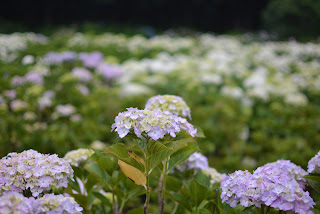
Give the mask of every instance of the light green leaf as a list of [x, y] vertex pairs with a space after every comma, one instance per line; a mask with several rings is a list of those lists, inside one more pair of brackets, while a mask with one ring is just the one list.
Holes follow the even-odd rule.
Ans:
[[122, 161], [129, 165], [130, 165], [137, 169], [143, 173], [145, 172], [145, 166], [141, 163], [136, 160], [129, 155], [128, 151], [132, 151], [126, 145], [119, 143], [117, 144], [115, 144], [107, 148], [107, 149], [105, 153], [117, 158], [117, 159]]

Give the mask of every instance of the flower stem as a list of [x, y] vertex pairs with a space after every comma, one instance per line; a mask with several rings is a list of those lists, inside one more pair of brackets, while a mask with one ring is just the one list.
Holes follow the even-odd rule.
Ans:
[[261, 214], [264, 214], [264, 211], [265, 205], [261, 205]]
[[112, 194], [113, 208], [113, 213], [115, 214], [119, 214], [118, 207], [118, 201], [116, 200], [115, 199], [114, 191], [112, 189]]
[[150, 168], [147, 159], [148, 161], [149, 156], [148, 145], [147, 146], [149, 139], [147, 136], [146, 141], [146, 151], [145, 155], [146, 165], [146, 197], [144, 206], [143, 210], [143, 214], [147, 214], [147, 210], [149, 205], [150, 197], [150, 190], [149, 179], [150, 171], [149, 173]]
[[[163, 164], [163, 169], [161, 177], [159, 183], [159, 188], [161, 199], [159, 201], [159, 214], [163, 214], [164, 207], [165, 203], [165, 195], [166, 179], [167, 175], [168, 161], [170, 157], [166, 159], [165, 160]], [[158, 195], [159, 197], [159, 194]]]

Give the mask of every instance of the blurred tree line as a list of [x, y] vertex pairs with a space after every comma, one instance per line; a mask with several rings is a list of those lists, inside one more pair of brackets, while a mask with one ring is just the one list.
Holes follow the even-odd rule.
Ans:
[[33, 30], [40, 27], [61, 25], [80, 24], [91, 22], [101, 26], [107, 26], [113, 24], [132, 26], [141, 25], [151, 26], [160, 29], [165, 29], [179, 27], [185, 27], [197, 30], [206, 31], [212, 31], [218, 33], [252, 31], [265, 29], [271, 32], [277, 33], [280, 37], [285, 38], [292, 36], [297, 37], [317, 37], [320, 33], [320, 0], [210, 0], [66, 0], [45, 1], [35, 0], [11, 0], [9, 1], [3, 1], [0, 7], [0, 32], [4, 32], [10, 30], [17, 31], [17, 29], [26, 30]]

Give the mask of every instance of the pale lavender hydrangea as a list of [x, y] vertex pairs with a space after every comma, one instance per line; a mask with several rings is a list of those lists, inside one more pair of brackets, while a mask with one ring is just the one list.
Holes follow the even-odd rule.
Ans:
[[101, 74], [102, 77], [107, 81], [108, 81], [112, 80], [117, 79], [122, 76], [124, 72], [123, 71], [119, 66], [112, 65], [105, 63], [101, 63], [97, 68], [97, 73]]
[[83, 209], [72, 197], [67, 197], [62, 195], [46, 194], [44, 196], [36, 200], [36, 206], [34, 206], [34, 214], [66, 214], [64, 213], [73, 214], [81, 214]]
[[308, 173], [313, 173], [320, 174], [320, 150], [313, 158], [309, 160], [308, 165]]
[[15, 75], [11, 80], [11, 85], [15, 87], [18, 86], [23, 85], [25, 82], [25, 78], [22, 76]]
[[310, 210], [315, 204], [308, 191], [304, 191], [305, 185], [305, 180], [303, 176], [308, 174], [302, 168], [286, 160], [280, 160], [274, 163], [270, 163], [256, 169], [252, 174], [247, 171], [236, 171], [225, 178], [221, 183], [221, 187], [222, 191], [221, 195], [222, 201], [228, 203], [231, 207], [235, 207], [239, 203], [243, 206], [248, 207], [252, 205], [259, 207], [263, 204], [274, 208], [288, 212], [303, 213], [312, 213]]
[[191, 120], [191, 113], [190, 109], [187, 105], [186, 103], [181, 97], [173, 95], [158, 95], [149, 99], [146, 104], [145, 108], [150, 110], [154, 110], [169, 111], [174, 114], [186, 117], [188, 116]]
[[182, 172], [191, 169], [193, 169], [197, 171], [207, 169], [209, 168], [208, 160], [207, 157], [198, 152], [195, 152], [185, 161], [181, 163], [176, 166], [177, 169]]
[[43, 94], [38, 100], [40, 110], [44, 110], [47, 107], [51, 107], [52, 105], [52, 100], [55, 96], [55, 92], [50, 90], [43, 93]]
[[155, 140], [162, 139], [166, 134], [170, 134], [172, 137], [176, 137], [176, 133], [178, 133], [183, 129], [185, 130], [193, 137], [197, 135], [197, 130], [184, 118], [179, 117], [167, 111], [164, 112], [160, 111], [140, 110], [136, 108], [127, 108], [127, 111], [117, 114], [119, 115], [115, 118], [115, 122], [112, 126], [112, 131], [115, 130], [119, 134], [120, 138], [125, 137], [130, 131], [134, 131], [135, 134], [140, 137], [144, 133], [150, 137]]
[[87, 53], [83, 52], [84, 53], [79, 53], [79, 58], [83, 63], [83, 65], [90, 68], [94, 68], [98, 66], [99, 64], [103, 62], [103, 59], [104, 57], [102, 53], [98, 52]]
[[33, 214], [33, 208], [35, 200], [34, 198], [27, 198], [22, 195], [22, 194], [15, 192], [10, 192], [3, 194], [0, 198], [0, 213], [3, 214]]
[[41, 154], [36, 151], [32, 150], [27, 150], [21, 153], [10, 153], [4, 157], [0, 161], [0, 190], [3, 192], [11, 191], [20, 192], [30, 189], [30, 190], [35, 198], [41, 193], [49, 190], [53, 187], [67, 187], [68, 183], [68, 178], [73, 178], [73, 170], [68, 162], [60, 158], [56, 155]]
[[4, 91], [4, 95], [8, 98], [12, 100], [16, 98], [16, 90], [12, 89], [10, 90], [8, 90]]
[[66, 52], [59, 53], [55, 52], [50, 52], [43, 57], [43, 62], [50, 65], [57, 65], [61, 64], [65, 62], [70, 62], [74, 61], [77, 57], [77, 54], [74, 52], [70, 51], [66, 51]]
[[40, 74], [36, 72], [31, 72], [27, 73], [24, 77], [26, 83], [27, 82], [35, 84], [40, 84], [42, 85], [44, 81], [43, 76]]
[[71, 72], [73, 76], [74, 76], [79, 79], [79, 80], [84, 82], [88, 82], [92, 79], [92, 75], [90, 71], [85, 68], [77, 67], [75, 68], [73, 68]]
[[14, 100], [10, 103], [10, 107], [14, 112], [26, 109], [28, 106], [29, 105], [25, 102], [20, 100]]

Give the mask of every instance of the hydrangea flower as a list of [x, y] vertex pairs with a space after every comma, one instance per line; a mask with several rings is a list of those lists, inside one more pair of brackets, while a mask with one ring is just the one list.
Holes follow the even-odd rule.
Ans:
[[316, 156], [311, 159], [310, 160], [308, 163], [308, 173], [315, 173], [320, 174], [320, 151], [315, 155]]
[[56, 106], [55, 111], [52, 116], [55, 119], [61, 117], [67, 117], [75, 113], [76, 110], [75, 107], [69, 104], [65, 104], [67, 105], [60, 105]]
[[90, 68], [94, 68], [98, 66], [99, 64], [103, 62], [103, 58], [104, 58], [103, 54], [99, 52], [95, 52], [89, 53], [81, 52], [83, 53], [79, 53], [79, 58], [83, 63], [83, 65]]
[[104, 79], [107, 80], [113, 80], [118, 78], [122, 76], [124, 72], [123, 71], [119, 66], [112, 65], [105, 63], [101, 63], [97, 68], [97, 73], [101, 74]]
[[66, 51], [66, 52], [59, 53], [55, 52], [50, 52], [46, 54], [43, 58], [44, 63], [51, 65], [58, 65], [64, 63], [62, 62], [67, 62], [74, 61], [76, 59], [77, 55], [75, 52], [70, 51]]
[[149, 99], [146, 104], [145, 108], [150, 110], [154, 110], [169, 111], [174, 114], [177, 115], [181, 115], [185, 117], [188, 116], [191, 120], [191, 113], [190, 109], [187, 105], [186, 103], [181, 97], [172, 95], [158, 95]]
[[27, 73], [24, 77], [25, 82], [27, 82], [35, 84], [41, 84], [41, 86], [44, 82], [43, 76], [40, 74], [36, 72], [31, 72]]
[[67, 187], [68, 183], [67, 177], [73, 179], [73, 170], [68, 162], [62, 159], [55, 155], [42, 154], [34, 150], [27, 150], [21, 153], [10, 153], [4, 157], [0, 161], [0, 190], [5, 192], [10, 191], [21, 192], [30, 189], [30, 190], [35, 198], [41, 193], [49, 190], [53, 187]]
[[51, 107], [52, 105], [52, 100], [55, 96], [55, 92], [50, 90], [47, 91], [43, 93], [43, 94], [38, 100], [40, 110], [44, 110], [47, 107]]
[[181, 163], [176, 166], [177, 169], [182, 172], [190, 169], [201, 170], [208, 169], [209, 167], [208, 161], [207, 157], [198, 152], [195, 152], [185, 161]]
[[210, 177], [210, 180], [211, 184], [218, 183], [219, 183], [227, 176], [224, 174], [222, 174], [218, 172], [215, 168], [208, 167], [208, 168], [202, 170], [202, 172], [206, 175]]
[[86, 161], [94, 152], [92, 149], [83, 149], [81, 148], [76, 150], [70, 151], [64, 156], [64, 159], [72, 165], [78, 167], [79, 165], [80, 164]]
[[84, 68], [78, 67], [74, 68], [73, 68], [71, 72], [73, 76], [77, 77], [80, 81], [87, 82], [88, 82], [92, 79], [92, 75], [90, 71]]
[[45, 195], [37, 200], [36, 203], [37, 206], [34, 207], [34, 214], [66, 214], [64, 213], [73, 214], [81, 214], [83, 209], [72, 197], [66, 197], [62, 195], [46, 194]]
[[33, 206], [35, 199], [33, 198], [27, 198], [22, 195], [22, 194], [15, 192], [4, 193], [0, 198], [0, 213], [4, 214], [8, 213], [31, 214], [33, 213]]
[[20, 100], [13, 100], [10, 104], [10, 108], [11, 108], [13, 112], [19, 111], [27, 108], [28, 106], [29, 105], [25, 102]]
[[127, 111], [117, 114], [119, 115], [115, 118], [115, 122], [112, 126], [112, 131], [115, 130], [119, 134], [120, 138], [125, 137], [132, 129], [136, 135], [141, 136], [143, 132], [154, 140], [162, 139], [166, 134], [170, 134], [172, 137], [176, 137], [176, 133], [180, 132], [182, 128], [185, 130], [193, 137], [197, 135], [197, 129], [194, 128], [192, 124], [188, 123], [186, 119], [174, 115], [167, 111], [151, 111], [146, 109], [144, 110], [140, 110], [136, 108], [127, 108]]
[[252, 205], [259, 207], [263, 204], [264, 205], [288, 212], [305, 213], [312, 213], [310, 210], [315, 204], [308, 191], [304, 191], [305, 183], [303, 176], [307, 174], [302, 168], [286, 160], [280, 160], [274, 163], [270, 163], [256, 169], [252, 174], [246, 170], [245, 172], [240, 170], [233, 173], [226, 177], [221, 183], [221, 187], [222, 191], [221, 196], [222, 201], [228, 203], [231, 207], [235, 207], [239, 203], [243, 206], [248, 207]]

